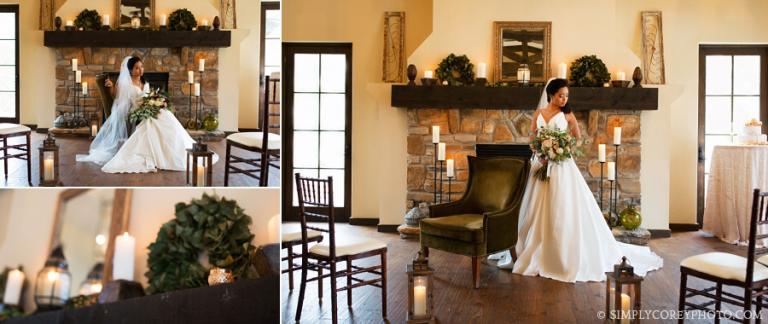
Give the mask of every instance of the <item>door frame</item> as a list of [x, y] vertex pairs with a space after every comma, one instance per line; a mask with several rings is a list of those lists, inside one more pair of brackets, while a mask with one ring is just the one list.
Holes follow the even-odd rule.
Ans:
[[2, 4], [0, 7], [0, 11], [5, 13], [9, 12], [15, 14], [15, 118], [0, 118], [0, 122], [19, 124], [20, 122], [20, 62], [19, 49], [20, 45], [19, 32], [19, 23], [20, 19], [19, 6], [18, 4]]
[[[293, 98], [289, 94], [293, 92], [293, 80], [294, 62], [290, 57], [295, 54], [305, 53], [320, 54], [345, 54], [347, 67], [345, 81], [346, 92], [345, 97], [345, 149], [344, 166], [345, 170], [344, 187], [344, 208], [335, 208], [335, 221], [340, 222], [348, 222], [351, 216], [352, 168], [351, 158], [352, 154], [352, 68], [352, 43], [319, 43], [297, 42], [282, 42], [282, 64], [283, 76], [282, 97], [283, 101], [282, 108], [282, 153], [283, 158], [282, 177], [282, 220], [287, 221], [298, 221], [298, 207], [294, 207], [292, 203], [295, 180], [293, 169]], [[307, 211], [313, 211], [309, 207]]]
[[698, 132], [697, 163], [697, 223], [700, 229], [703, 225], [705, 194], [704, 190], [705, 182], [705, 127], [706, 115], [705, 111], [706, 83], [706, 56], [711, 55], [761, 55], [760, 71], [760, 78], [761, 82], [760, 89], [760, 118], [763, 123], [762, 130], [764, 133], [768, 128], [768, 45], [761, 44], [707, 45], [703, 44], [699, 45], [698, 90]]

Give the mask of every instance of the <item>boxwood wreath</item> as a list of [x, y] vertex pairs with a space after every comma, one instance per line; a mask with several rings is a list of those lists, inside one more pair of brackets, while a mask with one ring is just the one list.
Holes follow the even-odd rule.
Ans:
[[449, 85], [471, 85], [474, 81], [474, 66], [470, 61], [466, 55], [457, 56], [452, 53], [442, 60], [435, 73], [440, 81], [448, 81]]
[[603, 84], [610, 81], [610, 74], [602, 60], [593, 55], [583, 56], [572, 63], [570, 68], [571, 76], [570, 81], [572, 86], [579, 87], [603, 87]]
[[74, 24], [78, 29], [82, 27], [85, 31], [98, 30], [101, 28], [102, 23], [102, 19], [98, 12], [99, 11], [85, 9], [79, 13], [74, 22]]
[[183, 9], [178, 9], [172, 13], [169, 17], [169, 24], [168, 26], [170, 30], [181, 31], [190, 31], [197, 26], [197, 22], [195, 16], [188, 10], [185, 8]]
[[252, 261], [251, 255], [256, 249], [251, 243], [254, 236], [249, 229], [251, 219], [234, 200], [203, 194], [202, 198], [193, 200], [189, 203], [179, 202], [175, 207], [175, 219], [164, 224], [159, 231], [155, 242], [149, 245], [148, 272], [146, 273], [149, 283], [148, 292], [153, 293], [161, 293], [181, 289], [208, 286], [207, 279], [210, 269], [205, 268], [198, 260], [201, 253], [207, 252], [209, 263], [213, 266], [231, 270], [235, 279], [258, 277], [250, 270]]

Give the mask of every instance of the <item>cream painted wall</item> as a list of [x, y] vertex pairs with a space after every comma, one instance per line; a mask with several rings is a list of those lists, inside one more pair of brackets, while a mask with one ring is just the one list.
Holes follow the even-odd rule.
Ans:
[[[145, 277], [147, 254], [146, 247], [154, 240], [161, 225], [174, 217], [174, 207], [177, 202], [186, 202], [201, 196], [203, 192], [215, 193], [236, 201], [254, 221], [250, 227], [255, 236], [253, 244], [258, 245], [278, 242], [279, 232], [279, 189], [255, 189], [251, 190], [233, 189], [158, 189], [134, 189], [129, 231], [136, 239], [135, 279], [146, 286], [147, 282]], [[28, 280], [25, 301], [28, 310], [32, 309], [32, 291], [35, 274], [42, 268], [48, 254], [53, 222], [55, 202], [62, 189], [37, 189], [26, 189], [4, 190], [0, 197], [0, 202], [8, 202], [6, 211], [0, 212], [0, 225], [7, 225], [0, 227], [0, 267], [24, 265]]]
[[[249, 90], [257, 86], [259, 70], [259, 42], [260, 0], [239, 1], [237, 8], [238, 29], [232, 31], [232, 47], [220, 49], [219, 76], [219, 109], [220, 129], [233, 132], [239, 128], [255, 128], [258, 124], [258, 91], [240, 91], [240, 87]], [[52, 127], [54, 117], [55, 59], [53, 50], [43, 46], [43, 32], [38, 30], [38, 23], [40, 0], [0, 0], [0, 3], [20, 3], [20, 60], [21, 122], [27, 124], [36, 124], [40, 127]], [[157, 0], [156, 9], [159, 14], [164, 13], [169, 14], [177, 8], [187, 8], [195, 14], [198, 20], [207, 19], [211, 22], [218, 13], [218, 0]], [[80, 11], [86, 8], [98, 10], [102, 14], [109, 13], [114, 23], [115, 0], [69, 0], [56, 12], [63, 20], [74, 19]]]
[[[410, 54], [409, 59], [421, 71], [434, 68], [441, 59], [451, 52], [466, 54], [475, 62], [491, 63], [492, 21], [552, 21], [552, 70], [561, 62], [570, 62], [583, 55], [596, 54], [605, 61], [611, 72], [622, 70], [630, 75], [635, 66], [641, 66], [640, 11], [660, 9], [663, 13], [664, 43], [667, 84], [659, 86], [659, 110], [642, 112], [642, 155], [641, 178], [644, 227], [666, 230], [669, 223], [695, 223], [696, 209], [696, 157], [697, 137], [698, 45], [702, 43], [767, 43], [768, 35], [763, 32], [768, 24], [759, 13], [768, 11], [768, 3], [758, 0], [731, 2], [708, 0], [691, 3], [687, 1], [639, 1], [593, 0], [577, 1], [553, 0], [534, 3], [518, 0], [489, 0], [483, 1], [441, 0], [433, 4], [431, 34]], [[394, 1], [384, 5], [377, 1], [328, 1], [321, 5], [309, 0], [296, 0], [284, 4], [284, 41], [345, 41], [354, 43], [353, 174], [353, 217], [378, 217], [381, 224], [397, 224], [403, 222], [406, 170], [406, 119], [404, 110], [389, 107], [389, 85], [380, 82], [381, 59], [382, 15], [385, 10], [403, 10], [403, 3]], [[406, 13], [407, 29], [430, 14], [415, 17]]]

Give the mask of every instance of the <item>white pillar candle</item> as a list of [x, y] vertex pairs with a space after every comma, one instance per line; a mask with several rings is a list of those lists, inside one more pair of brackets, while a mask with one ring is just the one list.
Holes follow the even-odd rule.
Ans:
[[75, 72], [75, 82], [80, 83], [81, 81], [81, 74], [82, 76], [81, 70], [80, 72], [79, 70]]
[[83, 95], [87, 95], [88, 93], [88, 83], [86, 82], [82, 82], [82, 93]]
[[438, 154], [437, 156], [439, 161], [444, 161], [445, 159], [446, 147], [446, 143], [439, 143], [438, 146]]
[[454, 160], [452, 159], [447, 159], [446, 164], [446, 176], [450, 178], [454, 177]]
[[166, 14], [162, 14], [160, 17], [160, 26], [166, 26], [167, 24], [167, 18]]
[[621, 143], [621, 136], [622, 128], [620, 127], [614, 127], [614, 135], [613, 144], [616, 145], [620, 145]]
[[616, 177], [615, 162], [607, 162], [607, 174], [608, 172], [607, 179], [610, 180], [615, 181]]
[[202, 22], [202, 26], [208, 26], [208, 21], [207, 19], [203, 19]]
[[486, 63], [482, 63], [482, 62], [478, 64], [477, 73], [477, 78], [486, 78], [487, 74], [487, 67]]
[[618, 78], [618, 80], [624, 81], [626, 77], [625, 73], [623, 71], [619, 71], [617, 74]]
[[193, 84], [194, 82], [194, 72], [192, 71], [188, 71], [188, 82], [189, 84]]
[[430, 79], [433, 78], [433, 71], [431, 70], [426, 70], [424, 73], [424, 78]]
[[414, 303], [413, 307], [414, 311], [414, 316], [422, 316], [426, 315], [427, 307], [427, 290], [425, 285], [422, 284], [414, 286]]
[[68, 27], [72, 27], [74, 25], [72, 20], [67, 20], [66, 22], [66, 26]]
[[599, 144], [598, 149], [598, 161], [601, 162], [606, 162], [606, 145], [604, 144]]
[[433, 126], [432, 127], [432, 143], [435, 144], [440, 142], [440, 127], [439, 125], [435, 125]]
[[74, 58], [73, 58], [71, 62], [72, 66], [72, 71], [77, 71], [78, 69], [78, 59]]
[[97, 125], [91, 125], [91, 136], [94, 137], [97, 135], [98, 130]]
[[621, 319], [621, 323], [630, 323], [630, 321], [628, 317], [630, 308], [630, 297], [626, 294], [621, 293], [621, 308], [622, 314]]
[[131, 236], [127, 232], [115, 238], [115, 244], [113, 264], [113, 279], [117, 280], [121, 279], [125, 280], [132, 281], [134, 277], [135, 238]]
[[9, 271], [7, 279], [4, 293], [2, 303], [6, 305], [12, 305], [16, 306], [20, 304], [19, 303], [21, 293], [24, 280], [24, 273], [17, 269]]
[[104, 14], [103, 17], [102, 25], [106, 26], [110, 25], [110, 16], [108, 14]]
[[558, 67], [558, 78], [565, 79], [566, 79], [567, 67], [566, 63], [560, 63]]
[[53, 180], [54, 178], [54, 159], [52, 156], [48, 156], [44, 158], [44, 162], [43, 179], [47, 181]]
[[197, 177], [197, 181], [196, 185], [199, 187], [204, 187], [205, 185], [205, 167], [201, 165], [198, 165], [197, 168], [196, 173]]
[[205, 59], [200, 59], [199, 62], [199, 69], [198, 67], [199, 72], [204, 72], [205, 68]]
[[196, 96], [200, 96], [200, 83], [194, 83], [194, 95]]

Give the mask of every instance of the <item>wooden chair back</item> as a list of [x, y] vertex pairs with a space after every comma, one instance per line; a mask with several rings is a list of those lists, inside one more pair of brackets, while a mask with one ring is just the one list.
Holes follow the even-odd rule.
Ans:
[[[306, 255], [308, 247], [307, 232], [310, 229], [329, 234], [329, 254], [331, 258], [335, 258], [335, 222], [333, 192], [333, 178], [329, 176], [327, 179], [322, 179], [302, 177], [298, 172], [295, 176], [298, 200], [299, 202], [299, 216], [301, 225], [301, 229], [303, 252]], [[319, 219], [322, 223], [327, 223], [327, 227], [310, 226], [308, 223], [308, 218], [315, 220]]]
[[754, 189], [753, 194], [753, 198], [752, 211], [750, 220], [750, 224], [747, 263], [746, 284], [750, 286], [753, 282], [754, 263], [763, 255], [768, 254], [768, 246], [757, 247], [757, 241], [764, 243], [768, 237], [768, 233], [761, 230], [763, 226], [768, 224], [768, 208], [766, 199], [768, 196], [768, 192], [761, 192], [760, 189]]

